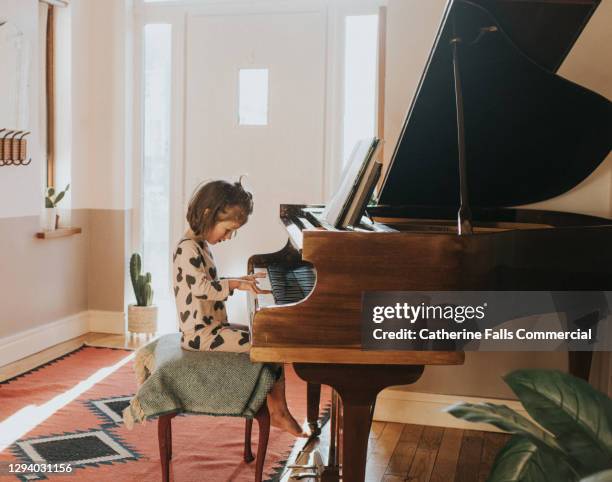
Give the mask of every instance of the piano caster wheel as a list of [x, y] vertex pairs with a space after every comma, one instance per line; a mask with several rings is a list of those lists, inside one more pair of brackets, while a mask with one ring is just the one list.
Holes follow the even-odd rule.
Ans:
[[321, 434], [321, 428], [320, 428], [318, 423], [316, 422], [312, 422], [314, 423], [309, 423], [310, 432], [311, 432], [310, 438], [317, 437]]

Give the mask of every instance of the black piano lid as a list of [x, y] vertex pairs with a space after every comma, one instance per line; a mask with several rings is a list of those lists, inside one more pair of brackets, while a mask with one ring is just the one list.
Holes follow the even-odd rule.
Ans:
[[[463, 39], [459, 52], [464, 109], [469, 201], [473, 207], [515, 206], [549, 199], [569, 190], [581, 182], [607, 157], [612, 145], [612, 103], [604, 97], [558, 76], [555, 72], [575, 42], [597, 6], [599, 1], [525, 0], [453, 0], [448, 6], [434, 46], [394, 151], [379, 199], [381, 205], [459, 206], [459, 183], [456, 116], [450, 40], [453, 35], [453, 21], [457, 35]], [[497, 25], [499, 31], [484, 34], [473, 44], [481, 28]]]

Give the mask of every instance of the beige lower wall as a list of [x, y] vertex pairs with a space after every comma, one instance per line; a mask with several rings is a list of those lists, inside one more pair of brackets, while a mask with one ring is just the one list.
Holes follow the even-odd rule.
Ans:
[[89, 310], [124, 312], [125, 262], [125, 224], [131, 212], [122, 210], [72, 210], [70, 224], [83, 228], [81, 234], [63, 238], [41, 240], [35, 238], [35, 233], [39, 231], [40, 221], [38, 216], [0, 218], [0, 339]]
[[89, 243], [88, 212], [76, 211], [72, 215], [72, 224], [83, 228], [83, 233], [65, 238], [41, 240], [35, 238], [35, 233], [40, 230], [40, 221], [38, 216], [0, 219], [0, 338], [33, 328], [86, 310], [88, 302], [87, 283], [87, 263]]
[[125, 223], [129, 216], [130, 211], [118, 210], [88, 210], [90, 234], [89, 238], [88, 275], [88, 308], [92, 310], [113, 311], [125, 311], [124, 296], [126, 266], [125, 243]]
[[568, 353], [552, 352], [465, 352], [465, 364], [458, 366], [426, 366], [423, 376], [414, 384], [401, 387], [402, 390], [416, 392], [473, 397], [516, 399], [513, 393], [502, 380], [502, 376], [514, 370], [525, 368], [534, 368], [567, 370], [568, 364]]

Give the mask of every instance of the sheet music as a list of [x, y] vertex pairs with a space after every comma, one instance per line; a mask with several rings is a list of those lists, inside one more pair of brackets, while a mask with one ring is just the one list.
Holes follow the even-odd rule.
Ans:
[[348, 166], [344, 173], [341, 183], [338, 189], [332, 199], [326, 206], [322, 214], [322, 218], [329, 224], [335, 227], [339, 226], [344, 218], [352, 200], [356, 193], [360, 183], [362, 181], [368, 165], [372, 160], [379, 142], [378, 138], [374, 137], [360, 140], [355, 146], [348, 161]]

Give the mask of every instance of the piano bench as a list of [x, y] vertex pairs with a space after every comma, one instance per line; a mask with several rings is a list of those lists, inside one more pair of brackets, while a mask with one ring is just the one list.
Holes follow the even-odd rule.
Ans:
[[134, 368], [138, 385], [137, 392], [123, 412], [124, 422], [129, 429], [137, 422], [157, 418], [160, 455], [163, 480], [168, 482], [172, 455], [172, 418], [181, 413], [200, 415], [241, 417], [246, 419], [244, 453], [245, 462], [255, 460], [251, 451], [251, 435], [253, 419], [257, 419], [259, 426], [259, 446], [256, 463], [256, 481], [261, 481], [270, 428], [270, 416], [266, 401], [269, 392], [282, 373], [282, 365], [255, 363], [250, 361], [248, 353], [190, 351], [181, 349], [181, 334], [175, 333], [162, 336], [139, 349], [134, 360]]
[[[162, 473], [162, 482], [169, 482], [170, 478], [170, 461], [172, 458], [172, 432], [171, 421], [178, 413], [173, 413], [162, 415], [158, 418], [158, 435], [161, 467]], [[262, 482], [263, 470], [266, 454], [270, 428], [270, 417], [266, 402], [263, 404], [254, 417], [257, 420], [259, 428], [259, 440], [255, 472], [255, 482]], [[244, 462], [249, 463], [256, 459], [252, 455], [251, 443], [251, 438], [253, 418], [246, 418], [245, 429], [244, 452]]]

